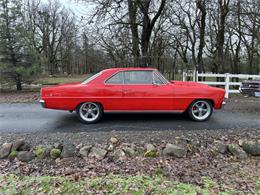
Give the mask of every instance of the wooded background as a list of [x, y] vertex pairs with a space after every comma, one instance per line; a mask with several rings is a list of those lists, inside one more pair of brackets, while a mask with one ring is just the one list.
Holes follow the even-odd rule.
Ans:
[[93, 73], [109, 67], [155, 67], [172, 79], [175, 75], [184, 71], [196, 69], [200, 72], [228, 73], [240, 73], [259, 74], [260, 70], [260, 0], [254, 0], [83, 0], [77, 2], [86, 6], [86, 15], [75, 13], [70, 9], [65, 7], [63, 3], [56, 0], [0, 0], [0, 65], [1, 77], [12, 80], [16, 84], [17, 90], [22, 90], [22, 83], [32, 80], [41, 75], [78, 74]]

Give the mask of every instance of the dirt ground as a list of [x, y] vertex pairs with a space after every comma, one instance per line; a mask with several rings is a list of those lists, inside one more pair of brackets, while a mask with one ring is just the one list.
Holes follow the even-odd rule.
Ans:
[[0, 92], [0, 103], [31, 103], [39, 101], [40, 97], [40, 92], [29, 92], [23, 91], [25, 92]]

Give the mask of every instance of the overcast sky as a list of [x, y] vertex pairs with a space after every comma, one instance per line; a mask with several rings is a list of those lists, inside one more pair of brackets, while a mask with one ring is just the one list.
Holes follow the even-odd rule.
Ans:
[[61, 3], [67, 8], [71, 9], [76, 15], [81, 17], [82, 16], [87, 17], [93, 9], [94, 6], [88, 3], [80, 1], [72, 0], [60, 0]]
[[[94, 7], [94, 5], [89, 4], [91, 3], [84, 2], [77, 0], [59, 0], [64, 6], [72, 11], [79, 17], [83, 16], [84, 17], [88, 17], [93, 9]], [[48, 0], [40, 0], [43, 2], [48, 2]]]

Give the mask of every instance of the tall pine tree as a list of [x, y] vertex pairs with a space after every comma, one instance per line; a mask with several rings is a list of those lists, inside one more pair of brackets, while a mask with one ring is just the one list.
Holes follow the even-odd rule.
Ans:
[[18, 91], [22, 90], [22, 82], [33, 76], [39, 72], [39, 69], [37, 65], [37, 58], [36, 53], [32, 49], [26, 38], [26, 33], [23, 22], [22, 6], [21, 1], [13, 0], [0, 0], [0, 70], [3, 75], [4, 76], [9, 78], [16, 83], [16, 88]]

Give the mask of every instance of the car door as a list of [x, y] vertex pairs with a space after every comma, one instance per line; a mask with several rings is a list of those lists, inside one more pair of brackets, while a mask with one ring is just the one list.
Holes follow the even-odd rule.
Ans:
[[123, 73], [121, 72], [117, 72], [105, 81], [104, 86], [104, 88], [102, 88], [102, 92], [103, 96], [102, 102], [105, 110], [108, 111], [112, 111], [121, 110], [123, 109], [122, 104], [123, 106], [122, 96], [123, 98]]
[[165, 111], [173, 109], [173, 90], [171, 85], [167, 83], [164, 83], [157, 78], [153, 70], [135, 70], [131, 71], [124, 71], [123, 100], [124, 98], [124, 110], [135, 111]]

